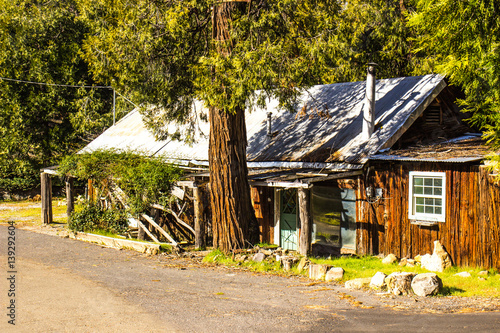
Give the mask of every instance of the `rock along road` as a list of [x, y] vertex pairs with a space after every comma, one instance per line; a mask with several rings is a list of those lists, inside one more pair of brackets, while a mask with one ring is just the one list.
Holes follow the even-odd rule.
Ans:
[[[193, 260], [170, 259], [163, 256], [148, 256], [125, 250], [120, 251], [78, 241], [16, 229], [15, 326], [8, 323], [9, 290], [7, 241], [8, 231], [6, 226], [0, 226], [0, 299], [2, 311], [0, 318], [0, 332], [427, 332], [494, 332], [500, 330], [500, 312], [496, 311], [465, 313], [427, 313], [426, 305], [434, 301], [404, 297], [395, 306], [392, 300], [371, 294], [349, 291], [337, 285], [323, 283], [315, 284], [306, 279], [259, 274], [203, 265]], [[416, 310], [411, 310], [413, 304], [421, 304]]]

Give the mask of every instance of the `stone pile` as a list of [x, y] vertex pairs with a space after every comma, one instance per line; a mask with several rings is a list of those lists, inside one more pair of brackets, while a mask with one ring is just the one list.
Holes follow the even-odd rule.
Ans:
[[410, 295], [414, 294], [418, 296], [428, 296], [435, 295], [442, 289], [442, 280], [434, 273], [429, 273], [419, 274], [408, 272], [395, 272], [389, 275], [388, 276], [381, 272], [377, 272], [372, 278], [360, 278], [347, 281], [346, 280], [345, 287], [349, 289], [356, 289], [369, 288], [377, 290], [384, 290], [395, 295]]
[[[413, 267], [419, 265], [423, 268], [435, 272], [443, 272], [447, 268], [452, 266], [451, 258], [444, 248], [437, 239], [434, 243], [434, 247], [433, 254], [417, 255], [414, 259], [408, 258], [401, 258], [398, 265], [402, 267]], [[382, 263], [387, 264], [391, 264], [397, 261], [397, 257], [393, 254], [390, 254], [383, 258]]]

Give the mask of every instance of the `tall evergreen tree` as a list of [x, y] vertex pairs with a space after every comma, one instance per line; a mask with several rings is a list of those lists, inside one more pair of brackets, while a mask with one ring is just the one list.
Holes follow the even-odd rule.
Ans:
[[[211, 130], [210, 137], [210, 180], [214, 245], [225, 251], [247, 246], [256, 232], [255, 217], [251, 206], [246, 164], [246, 137], [244, 109], [256, 103], [264, 104], [267, 96], [279, 97], [281, 107], [292, 110], [301, 89], [321, 82], [326, 77], [334, 75], [334, 38], [340, 6], [335, 0], [223, 1], [206, 0], [162, 1], [128, 0], [120, 2], [103, 0], [88, 2], [86, 15], [90, 21], [101, 20], [96, 27], [97, 34], [88, 37], [86, 56], [98, 78], [110, 79], [118, 85], [132, 88], [142, 97], [142, 101], [157, 105], [162, 109], [147, 108], [143, 114], [158, 136], [169, 135], [161, 131], [163, 122], [171, 120], [186, 121], [191, 119], [193, 99], [201, 100], [210, 111]], [[256, 90], [263, 93], [257, 96]]]
[[[1, 0], [0, 2], [0, 77], [19, 81], [0, 79], [0, 189], [8, 190], [31, 189], [39, 183], [39, 168], [56, 164], [62, 156], [77, 149], [84, 142], [110, 124], [112, 90], [93, 90], [54, 86], [50, 84], [83, 85], [91, 85], [95, 83], [89, 75], [88, 68], [80, 55], [83, 39], [90, 31], [88, 25], [80, 19], [75, 1]], [[32, 84], [20, 81], [29, 81], [45, 83], [50, 85]]]
[[[421, 33], [418, 42], [421, 49], [430, 55], [427, 60], [429, 65], [439, 72], [449, 77], [452, 83], [462, 88], [466, 96], [461, 102], [473, 115], [471, 120], [483, 129], [486, 137], [494, 150], [500, 150], [500, 3], [495, 0], [476, 0], [466, 1], [444, 0], [422, 0], [417, 3], [416, 11], [411, 18], [410, 23]], [[496, 168], [500, 171], [500, 157], [498, 153], [492, 155], [492, 161], [496, 164]]]

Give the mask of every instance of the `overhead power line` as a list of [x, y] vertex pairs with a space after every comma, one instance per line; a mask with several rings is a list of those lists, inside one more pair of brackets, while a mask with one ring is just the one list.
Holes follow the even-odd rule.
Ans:
[[133, 105], [137, 108], [138, 106], [127, 98], [117, 91], [111, 86], [96, 86], [78, 85], [58, 84], [48, 83], [31, 81], [21, 80], [8, 78], [0, 77], [0, 80], [10, 81], [15, 82], [29, 84], [45, 86], [63, 87], [72, 88], [96, 89], [108, 89], [113, 90], [113, 126], [116, 122], [115, 99], [115, 93], [117, 94]]
[[95, 86], [77, 85], [57, 84], [38, 82], [21, 80], [8, 78], [0, 77], [1, 81], [2, 80], [17, 82], [22, 83], [39, 85], [48, 86], [64, 87], [75, 88], [80, 88], [91, 89], [95, 88], [102, 89], [113, 89], [113, 87], [109, 86]]

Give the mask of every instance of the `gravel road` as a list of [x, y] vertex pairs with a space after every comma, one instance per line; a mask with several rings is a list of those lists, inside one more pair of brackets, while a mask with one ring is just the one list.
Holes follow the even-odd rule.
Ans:
[[9, 286], [7, 260], [7, 227], [0, 227], [0, 298], [5, 314], [0, 317], [0, 332], [262, 332], [471, 332], [487, 332], [500, 331], [500, 303], [496, 300], [483, 300], [459, 298], [430, 298], [394, 297], [350, 291], [336, 285], [323, 283], [315, 284], [306, 279], [259, 274], [204, 265], [193, 259], [177, 259], [166, 256], [149, 256], [126, 250], [117, 250], [49, 235], [16, 229], [16, 326], [8, 324]]

